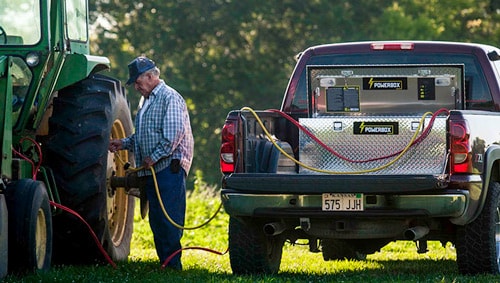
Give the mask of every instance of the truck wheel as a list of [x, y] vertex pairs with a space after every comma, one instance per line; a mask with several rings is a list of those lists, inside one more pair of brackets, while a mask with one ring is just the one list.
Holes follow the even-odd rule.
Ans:
[[285, 239], [282, 235], [274, 236], [266, 236], [263, 231], [263, 225], [254, 224], [252, 221], [242, 221], [231, 217], [229, 221], [229, 252], [231, 268], [234, 274], [254, 274], [258, 273], [271, 274], [279, 272], [282, 255], [282, 250]]
[[325, 261], [334, 260], [341, 260], [345, 259], [352, 260], [366, 260], [366, 254], [362, 253], [357, 250], [355, 245], [353, 245], [349, 240], [337, 239], [323, 239], [321, 242], [322, 247], [322, 251], [323, 257]]
[[9, 264], [9, 271], [29, 271], [46, 270], [50, 268], [51, 262], [53, 238], [52, 229], [52, 219], [48, 196], [46, 189], [43, 183], [28, 179], [23, 179], [7, 185], [7, 197], [9, 232], [9, 248], [10, 252], [8, 256]]
[[[133, 230], [133, 219], [135, 200], [122, 189], [114, 190], [109, 187], [107, 180], [112, 174], [124, 175], [123, 163], [128, 161], [128, 153], [123, 153], [120, 160], [114, 160], [113, 155], [108, 152], [109, 138], [120, 138], [132, 134], [132, 123], [127, 101], [119, 81], [100, 75], [94, 75], [89, 78], [59, 91], [58, 96], [54, 99], [53, 114], [49, 121], [49, 134], [45, 151], [46, 165], [53, 170], [61, 199], [61, 203], [80, 214], [92, 228], [106, 251], [113, 260], [127, 260], [130, 250], [130, 243]], [[90, 263], [104, 259], [85, 225], [67, 212], [54, 217], [54, 231], [55, 235], [54, 258], [57, 263]]]
[[458, 226], [456, 246], [458, 270], [463, 274], [477, 274], [482, 273], [499, 274], [499, 268], [500, 230], [500, 183], [492, 182], [489, 186], [483, 209], [479, 216], [472, 222], [464, 226]]
[[4, 194], [0, 194], [0, 279], [7, 275], [8, 261], [8, 212], [7, 208]]

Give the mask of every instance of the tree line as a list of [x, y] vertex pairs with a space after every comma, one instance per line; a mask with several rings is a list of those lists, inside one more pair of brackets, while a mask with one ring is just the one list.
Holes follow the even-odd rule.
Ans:
[[[374, 40], [434, 40], [476, 42], [500, 46], [500, 4], [495, 0], [363, 0], [340, 1], [320, 0], [305, 1], [299, 0], [179, 0], [175, 1], [159, 0], [90, 0], [91, 24], [91, 46], [92, 54], [109, 57], [112, 63], [111, 74], [124, 82], [127, 78], [127, 64], [138, 55], [145, 55], [156, 61], [162, 72], [162, 78], [181, 93], [188, 103], [195, 140], [195, 152], [191, 182], [196, 178], [211, 184], [217, 184], [220, 180], [219, 161], [220, 131], [228, 111], [246, 106], [256, 109], [279, 108], [289, 75], [294, 67], [296, 54], [312, 45], [340, 42]], [[135, 109], [140, 96], [133, 89], [129, 89], [130, 108]]]

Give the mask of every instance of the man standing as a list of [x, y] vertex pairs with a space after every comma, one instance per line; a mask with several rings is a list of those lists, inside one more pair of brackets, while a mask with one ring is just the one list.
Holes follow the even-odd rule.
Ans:
[[[186, 188], [185, 181], [191, 166], [193, 154], [194, 144], [188, 111], [185, 101], [177, 91], [166, 84], [160, 77], [160, 71], [153, 61], [141, 55], [128, 64], [129, 78], [126, 85], [134, 84], [134, 88], [143, 95], [143, 104], [139, 110], [135, 119], [135, 133], [125, 138], [110, 141], [109, 149], [112, 153], [117, 150], [126, 149], [134, 152], [136, 162], [141, 163], [144, 169], [138, 172], [138, 176], [146, 178], [146, 193], [149, 204], [149, 219], [154, 238], [156, 250], [161, 264], [169, 256], [181, 248], [181, 238], [184, 230], [175, 227], [166, 217], [163, 212], [158, 199], [155, 186], [150, 168], [154, 168], [162, 201], [167, 212], [172, 220], [179, 225], [184, 225], [186, 203], [185, 192]], [[167, 266], [177, 270], [182, 270], [181, 252], [171, 260]]]

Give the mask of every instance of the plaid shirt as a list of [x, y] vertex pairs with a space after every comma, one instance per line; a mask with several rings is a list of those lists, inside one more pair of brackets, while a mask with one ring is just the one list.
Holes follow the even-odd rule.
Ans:
[[[188, 174], [191, 166], [194, 147], [194, 143], [187, 106], [181, 95], [175, 90], [167, 85], [162, 81], [154, 88], [149, 96], [149, 104], [139, 110], [144, 112], [138, 114], [135, 120], [135, 133], [126, 138], [122, 139], [123, 148], [134, 152], [136, 162], [141, 164], [144, 159], [149, 156], [155, 162], [154, 167], [156, 173], [168, 167], [172, 159], [179, 159], [182, 168]], [[142, 170], [138, 172], [138, 176], [151, 175], [151, 170]]]

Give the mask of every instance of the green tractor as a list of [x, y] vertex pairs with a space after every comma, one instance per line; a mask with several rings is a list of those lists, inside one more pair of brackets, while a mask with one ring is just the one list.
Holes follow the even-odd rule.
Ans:
[[[111, 66], [108, 58], [89, 55], [88, 9], [86, 0], [0, 0], [0, 121], [1, 150], [0, 209], [0, 278], [11, 272], [47, 270], [53, 263], [68, 264], [87, 264], [104, 261], [106, 252], [113, 261], [125, 260], [129, 255], [132, 232], [135, 199], [124, 190], [110, 185], [115, 178], [123, 178], [126, 174], [123, 163], [134, 163], [124, 150], [118, 156], [107, 151], [110, 138], [122, 138], [132, 133], [131, 115], [124, 89], [119, 80], [100, 74]], [[90, 229], [96, 234], [97, 241], [91, 236]], [[78, 214], [68, 213], [66, 207]], [[90, 227], [80, 220], [78, 216], [82, 217]]]

